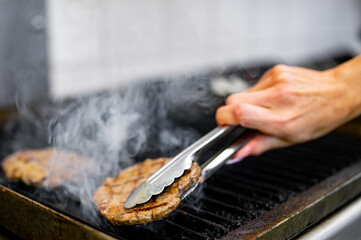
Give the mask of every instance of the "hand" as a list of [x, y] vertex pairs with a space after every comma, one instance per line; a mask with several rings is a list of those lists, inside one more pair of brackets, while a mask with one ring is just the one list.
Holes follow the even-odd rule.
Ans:
[[244, 147], [235, 157], [243, 157], [250, 154], [257, 155], [271, 149], [283, 147], [317, 138], [329, 132], [345, 122], [355, 117], [361, 113], [361, 82], [360, 75], [361, 58], [359, 57], [336, 68], [325, 71], [318, 71], [297, 67], [278, 65], [271, 69], [263, 75], [257, 84], [242, 93], [232, 95], [227, 98], [226, 105], [219, 108], [216, 114], [216, 119], [219, 125], [234, 125], [239, 124], [247, 128], [259, 130], [259, 134]]

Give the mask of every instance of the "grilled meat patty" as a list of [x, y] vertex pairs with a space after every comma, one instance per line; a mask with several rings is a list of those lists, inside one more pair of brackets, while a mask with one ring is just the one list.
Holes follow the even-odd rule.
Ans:
[[196, 162], [193, 163], [190, 169], [186, 171], [184, 175], [177, 179], [173, 184], [166, 188], [161, 194], [154, 196], [147, 202], [129, 209], [125, 209], [124, 206], [127, 198], [131, 193], [135, 189], [144, 181], [171, 159], [167, 158], [159, 158], [153, 160], [147, 159], [143, 162], [127, 168], [114, 178], [107, 178], [103, 184], [97, 189], [94, 195], [94, 200], [97, 205], [100, 212], [108, 221], [115, 225], [122, 225], [147, 224], [155, 220], [158, 220], [167, 216], [179, 206], [180, 202], [180, 194], [184, 191], [193, 183], [197, 181], [202, 171]]
[[22, 150], [14, 153], [3, 160], [2, 167], [6, 177], [11, 180], [20, 180], [27, 185], [40, 186], [45, 186], [54, 187], [62, 184], [66, 182], [76, 183], [80, 181], [81, 175], [85, 168], [89, 168], [95, 164], [92, 159], [69, 152], [52, 148], [47, 149], [31, 150]]

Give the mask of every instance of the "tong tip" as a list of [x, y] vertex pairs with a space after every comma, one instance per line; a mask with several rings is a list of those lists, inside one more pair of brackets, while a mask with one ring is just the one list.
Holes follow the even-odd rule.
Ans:
[[147, 182], [145, 181], [132, 192], [128, 197], [123, 207], [128, 209], [133, 207], [138, 204], [141, 204], [146, 202], [150, 199], [151, 195], [147, 193], [148, 189], [146, 186], [147, 186]]

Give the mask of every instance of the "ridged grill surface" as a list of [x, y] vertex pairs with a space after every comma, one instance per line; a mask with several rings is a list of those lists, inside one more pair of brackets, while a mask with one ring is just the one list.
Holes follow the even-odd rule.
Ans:
[[166, 219], [151, 224], [147, 226], [109, 228], [105, 226], [104, 230], [127, 239], [133, 239], [137, 236], [146, 239], [217, 239], [240, 226], [260, 216], [276, 206], [298, 194], [349, 165], [361, 159], [361, 139], [332, 134], [318, 140], [284, 149], [270, 152], [258, 157], [250, 157], [238, 164], [224, 167], [207, 181], [201, 188], [181, 204], [179, 208]]

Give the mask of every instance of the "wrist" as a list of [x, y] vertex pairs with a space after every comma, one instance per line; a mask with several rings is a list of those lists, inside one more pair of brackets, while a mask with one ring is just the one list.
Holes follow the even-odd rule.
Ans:
[[360, 56], [331, 69], [325, 71], [336, 81], [334, 81], [337, 86], [342, 92], [343, 98], [345, 103], [345, 108], [349, 108], [349, 115], [346, 120], [350, 120], [360, 115], [361, 113], [361, 56]]

